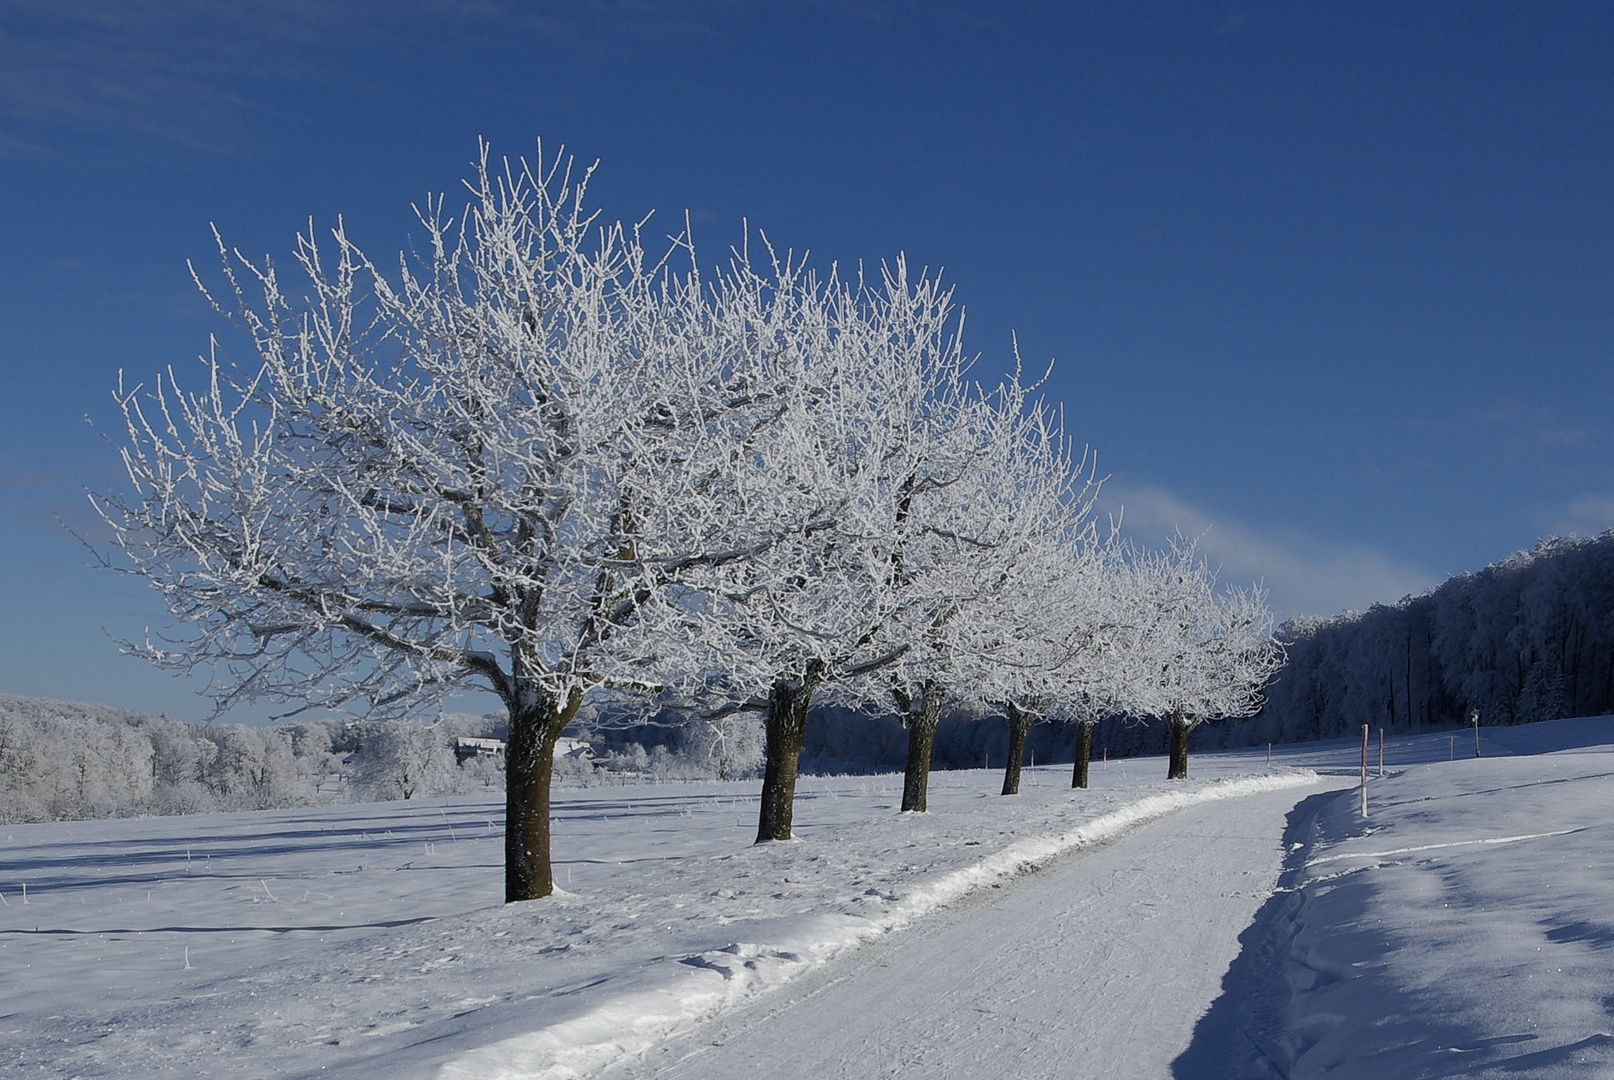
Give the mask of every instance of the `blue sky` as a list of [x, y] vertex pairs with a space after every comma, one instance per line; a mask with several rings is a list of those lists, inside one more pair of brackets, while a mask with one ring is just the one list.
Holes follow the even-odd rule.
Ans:
[[1135, 533], [1199, 532], [1228, 579], [1263, 578], [1281, 615], [1387, 603], [1554, 534], [1614, 528], [1614, 5], [1338, 3], [1162, 4], [742, 3], [263, 2], [10, 0], [0, 21], [0, 481], [0, 689], [201, 716], [195, 687], [118, 656], [107, 636], [163, 625], [161, 606], [132, 583], [98, 570], [57, 520], [88, 526], [82, 490], [116, 484], [116, 456], [83, 419], [113, 424], [110, 395], [119, 367], [139, 378], [192, 359], [221, 325], [190, 285], [185, 259], [209, 259], [211, 221], [243, 251], [287, 258], [297, 229], [344, 220], [375, 257], [409, 243], [412, 201], [457, 186], [483, 136], [502, 154], [529, 154], [535, 137], [600, 163], [594, 204], [625, 220], [655, 209], [670, 232], [688, 209], [704, 261], [717, 263], [746, 220], [822, 265], [892, 257], [943, 269], [968, 311], [966, 341], [986, 375], [1007, 365], [1012, 331], [1029, 362], [1057, 361], [1050, 386], [1075, 437], [1092, 444]]

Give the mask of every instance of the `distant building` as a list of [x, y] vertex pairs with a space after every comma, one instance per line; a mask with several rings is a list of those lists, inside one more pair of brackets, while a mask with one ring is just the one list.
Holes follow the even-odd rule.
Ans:
[[501, 740], [486, 738], [456, 737], [454, 750], [458, 764], [463, 766], [467, 761], [481, 757], [503, 758], [506, 751], [506, 743]]
[[556, 742], [554, 754], [557, 759], [568, 757], [590, 760], [594, 757], [592, 748], [586, 740], [568, 737], [559, 737]]

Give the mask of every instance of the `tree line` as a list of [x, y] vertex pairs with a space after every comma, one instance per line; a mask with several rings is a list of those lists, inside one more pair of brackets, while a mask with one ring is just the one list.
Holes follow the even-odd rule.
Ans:
[[456, 736], [502, 733], [500, 719], [448, 713], [430, 725], [400, 720], [338, 719], [256, 727], [234, 724], [200, 724], [101, 706], [0, 695], [0, 824], [286, 808], [343, 795], [359, 799], [380, 800], [459, 793], [502, 786], [502, 764], [485, 758], [459, 766], [454, 751]]
[[221, 289], [203, 289], [251, 347], [238, 363], [215, 341], [189, 390], [176, 371], [117, 391], [127, 486], [94, 497], [112, 541], [101, 549], [106, 565], [149, 582], [175, 617], [171, 635], [126, 645], [164, 668], [209, 667], [218, 708], [254, 698], [305, 708], [356, 708], [373, 718], [422, 711], [467, 685], [492, 690], [507, 713], [505, 897], [529, 900], [552, 892], [549, 801], [556, 740], [586, 706], [672, 716], [709, 738], [719, 759], [763, 723], [759, 842], [791, 838], [796, 776], [810, 709], [823, 704], [902, 716], [909, 738], [902, 808], [922, 812], [936, 727], [948, 706], [997, 711], [1009, 719], [1011, 793], [1028, 727], [1041, 717], [1069, 715], [1082, 733], [1110, 712], [1164, 717], [1172, 734], [1170, 775], [1186, 776], [1188, 734], [1206, 718], [1249, 714], [1281, 656], [1260, 591], [1220, 587], [1190, 542], [1144, 552], [1093, 520], [1097, 472], [1019, 366], [997, 383], [974, 381], [949, 288], [898, 258], [874, 272], [824, 274], [750, 236], [720, 269], [703, 274], [686, 232], [655, 253], [637, 227], [603, 221], [585, 204], [590, 173], [540, 150], [534, 162], [490, 162], [485, 146], [459, 208], [438, 195], [417, 209], [425, 243], [385, 272], [337, 225], [328, 238], [298, 237], [299, 286], [288, 288], [275, 265], [219, 246]]
[[1477, 711], [1482, 724], [1514, 724], [1614, 712], [1614, 531], [1590, 538], [1553, 537], [1483, 569], [1454, 576], [1427, 594], [1329, 618], [1299, 618], [1284, 623], [1277, 632], [1288, 648], [1288, 666], [1267, 686], [1265, 706], [1250, 718], [1219, 726], [1211, 740], [1226, 746], [1321, 739], [1358, 733], [1363, 725], [1393, 734], [1432, 730], [1467, 723]]

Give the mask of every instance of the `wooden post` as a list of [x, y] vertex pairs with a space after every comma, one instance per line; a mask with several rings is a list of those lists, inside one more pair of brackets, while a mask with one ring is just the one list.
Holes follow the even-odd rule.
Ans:
[[1360, 785], [1361, 795], [1361, 812], [1363, 817], [1367, 817], [1367, 761], [1369, 734], [1369, 725], [1362, 725], [1361, 773]]
[[1267, 744], [1266, 757], [1266, 769], [1270, 773], [1272, 744], [1270, 742]]
[[1455, 736], [1451, 736], [1450, 756], [1449, 760], [1454, 761], [1455, 759]]
[[1379, 768], [1378, 775], [1382, 778], [1384, 775], [1384, 741], [1385, 733], [1383, 728], [1379, 728]]
[[1477, 709], [1473, 711], [1471, 718], [1474, 726], [1475, 752], [1475, 758], [1481, 757], [1479, 740], [1480, 714]]

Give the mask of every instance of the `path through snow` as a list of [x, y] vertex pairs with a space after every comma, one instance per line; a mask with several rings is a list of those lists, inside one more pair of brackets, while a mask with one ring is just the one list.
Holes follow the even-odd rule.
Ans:
[[987, 889], [938, 917], [891, 935], [734, 1013], [726, 1014], [633, 1063], [601, 1074], [614, 1080], [763, 1080], [805, 1077], [846, 1080], [894, 1076], [969, 1078], [1087, 1076], [1162, 1078], [1189, 1043], [1196, 1022], [1220, 991], [1223, 975], [1239, 950], [1238, 937], [1269, 895], [1281, 869], [1286, 815], [1313, 787], [1275, 791], [1204, 803], [1143, 827], [1098, 850], [1071, 855], [1000, 890]]

